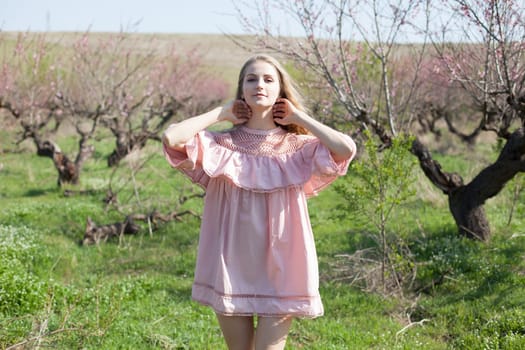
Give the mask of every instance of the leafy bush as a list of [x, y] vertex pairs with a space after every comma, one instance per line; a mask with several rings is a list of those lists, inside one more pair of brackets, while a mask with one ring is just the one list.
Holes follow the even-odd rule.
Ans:
[[384, 293], [401, 292], [404, 283], [412, 280], [413, 268], [408, 247], [404, 241], [406, 232], [393, 229], [391, 222], [399, 208], [415, 195], [413, 185], [415, 181], [414, 170], [416, 163], [414, 157], [410, 155], [410, 146], [413, 140], [409, 137], [401, 136], [394, 138], [391, 146], [379, 152], [379, 145], [370, 132], [365, 131], [366, 140], [365, 144], [366, 154], [352, 165], [352, 173], [357, 176], [349, 182], [339, 182], [335, 187], [337, 192], [344, 198], [344, 202], [338, 207], [339, 219], [347, 216], [349, 212], [354, 212], [359, 216], [365, 230], [373, 230], [369, 236], [375, 244], [373, 248], [351, 255], [348, 263], [366, 271], [349, 272], [352, 274], [366, 276], [365, 280], [366, 288]]
[[46, 299], [46, 282], [38, 278], [32, 271], [34, 259], [40, 254], [38, 249], [34, 231], [25, 227], [17, 227], [0, 225], [0, 314], [14, 316], [32, 312], [42, 307]]

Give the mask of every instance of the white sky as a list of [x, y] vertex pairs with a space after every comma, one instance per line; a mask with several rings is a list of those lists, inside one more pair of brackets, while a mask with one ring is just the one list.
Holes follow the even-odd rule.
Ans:
[[243, 30], [235, 16], [236, 12], [232, 0], [79, 0], [0, 0], [0, 31], [68, 31], [117, 32], [121, 30], [133, 32], [179, 33], [219, 33], [242, 34]]
[[[241, 34], [245, 33], [238, 19], [234, 3], [238, 3], [248, 17], [253, 18], [253, 12], [245, 7], [252, 5], [256, 0], [0, 0], [0, 31], [67, 31], [116, 32], [120, 31], [150, 33], [182, 33]], [[270, 20], [283, 35], [303, 36], [304, 32], [290, 15], [281, 11], [272, 11]], [[365, 24], [373, 21], [364, 9], [359, 11], [361, 19]], [[525, 0], [516, 0], [516, 4], [520, 4], [520, 9], [524, 8]], [[350, 38], [360, 37], [352, 35], [353, 31], [347, 27]], [[361, 2], [363, 8], [370, 7], [366, 2]]]

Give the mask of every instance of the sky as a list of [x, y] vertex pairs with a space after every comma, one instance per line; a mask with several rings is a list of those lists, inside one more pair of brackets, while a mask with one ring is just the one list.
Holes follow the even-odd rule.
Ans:
[[[244, 15], [253, 19], [257, 12], [253, 7], [256, 0], [0, 0], [0, 31], [41, 31], [109, 32], [174, 33], [246, 34], [238, 18], [238, 14], [234, 2], [245, 10]], [[304, 32], [301, 26], [285, 11], [273, 9], [269, 19], [280, 34], [291, 36], [304, 36]]]
[[243, 33], [242, 27], [236, 17], [236, 10], [231, 0], [58, 0], [0, 0], [0, 31], [67, 31], [118, 32], [122, 30], [130, 32], [159, 33], [218, 33], [239, 34]]
[[[246, 34], [239, 20], [234, 3], [246, 10], [245, 14], [250, 18], [254, 18], [253, 5], [256, 0], [0, 0], [0, 31], [40, 31], [111, 32], [168, 33]], [[281, 35], [303, 36], [304, 32], [298, 23], [285, 11], [273, 10], [269, 19]], [[363, 11], [359, 11], [365, 30], [369, 25], [367, 21], [371, 17]], [[358, 35], [346, 26], [348, 38], [360, 39]], [[408, 41], [417, 41], [418, 37], [407, 36]], [[525, 0], [520, 0], [517, 2], [524, 6]], [[363, 9], [371, 6], [362, 4]], [[251, 5], [252, 9], [246, 8]]]

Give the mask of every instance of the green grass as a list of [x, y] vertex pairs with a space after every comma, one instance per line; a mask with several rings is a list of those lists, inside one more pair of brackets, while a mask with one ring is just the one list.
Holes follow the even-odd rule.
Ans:
[[[71, 190], [92, 189], [91, 194], [67, 197], [56, 186], [56, 173], [49, 159], [36, 157], [31, 151], [1, 154], [0, 187], [0, 243], [4, 253], [0, 259], [0, 278], [13, 284], [0, 287], [0, 329], [0, 349], [27, 340], [27, 348], [39, 346], [60, 349], [225, 349], [213, 311], [190, 300], [200, 220], [191, 216], [163, 225], [150, 234], [145, 223], [140, 234], [87, 247], [79, 245], [88, 215], [97, 223], [108, 223], [123, 219], [123, 214], [104, 208], [103, 200], [111, 172], [106, 166], [105, 158], [113, 145], [101, 140], [93, 159], [86, 163], [79, 187], [67, 186]], [[499, 197], [488, 202], [486, 208], [492, 224], [493, 239], [485, 244], [470, 241], [456, 236], [455, 228], [447, 207], [416, 197], [399, 209], [389, 227], [392, 231], [406, 237], [418, 269], [416, 285], [422, 288], [418, 296], [407, 294], [407, 300], [381, 297], [333, 279], [338, 254], [347, 254], [371, 245], [370, 227], [363, 226], [356, 213], [350, 213], [341, 221], [333, 217], [332, 212], [341, 199], [332, 187], [309, 201], [320, 264], [321, 292], [325, 308], [325, 316], [312, 320], [295, 320], [286, 349], [519, 349], [525, 347], [525, 240], [524, 199], [522, 194], [511, 223], [507, 226], [512, 184]], [[157, 144], [148, 147], [148, 157], [138, 157], [134, 164], [149, 160], [132, 182], [126, 162], [116, 173], [111, 183], [119, 192], [120, 205], [127, 211], [147, 212], [153, 209], [163, 211], [191, 209], [200, 213], [203, 201], [198, 198], [179, 205], [178, 198], [181, 192], [201, 191], [178, 173], [168, 167]], [[461, 158], [443, 155], [444, 163], [467, 172], [471, 171]], [[64, 139], [60, 143], [64, 150], [74, 149], [74, 140]], [[337, 181], [353, 181], [351, 175]], [[13, 244], [12, 235], [21, 238]], [[419, 323], [406, 328], [410, 321]], [[134, 192], [133, 182], [139, 190]]]

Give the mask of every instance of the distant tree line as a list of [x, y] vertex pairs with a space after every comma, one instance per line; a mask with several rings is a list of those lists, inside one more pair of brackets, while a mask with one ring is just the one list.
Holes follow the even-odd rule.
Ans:
[[[223, 80], [205, 72], [200, 52], [194, 48], [180, 50], [174, 45], [162, 51], [153, 36], [149, 40], [125, 33], [98, 35], [87, 32], [60, 39], [59, 34], [20, 33], [15, 37], [6, 33], [0, 33], [1, 52], [0, 61], [0, 109], [17, 122], [19, 133], [17, 144], [30, 139], [35, 146], [37, 155], [51, 158], [58, 173], [58, 186], [67, 183], [78, 184], [83, 164], [94, 152], [93, 140], [95, 136], [105, 133], [113, 136], [115, 145], [113, 150], [107, 157], [108, 166], [113, 167], [132, 151], [141, 149], [150, 141], [160, 141], [159, 133], [169, 122], [206, 110], [226, 97], [229, 87]], [[71, 125], [78, 140], [77, 155], [66, 155], [55, 140], [57, 130], [66, 122]]]

